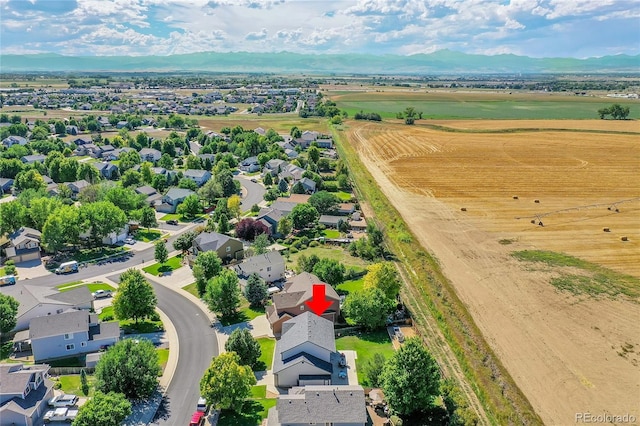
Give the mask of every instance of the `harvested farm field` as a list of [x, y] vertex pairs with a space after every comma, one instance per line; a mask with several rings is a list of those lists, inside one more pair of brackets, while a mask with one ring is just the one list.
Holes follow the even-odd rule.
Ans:
[[[640, 166], [640, 134], [604, 133], [600, 131], [637, 132], [637, 122], [624, 122], [622, 130], [606, 127], [619, 125], [601, 120], [575, 121], [526, 121], [488, 121], [493, 127], [472, 122], [437, 122], [441, 126], [468, 129], [493, 129], [497, 132], [456, 132], [435, 130], [426, 126], [348, 121], [344, 131], [362, 161], [423, 246], [433, 253], [486, 339], [546, 425], [576, 424], [576, 413], [632, 414], [640, 420], [640, 333]], [[577, 128], [577, 132], [546, 130], [507, 132], [501, 130], [530, 126], [534, 129]]]

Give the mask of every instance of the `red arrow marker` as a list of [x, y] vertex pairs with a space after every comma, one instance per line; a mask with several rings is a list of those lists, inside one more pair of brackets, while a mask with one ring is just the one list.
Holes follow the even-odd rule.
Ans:
[[314, 313], [320, 316], [328, 309], [332, 302], [326, 299], [326, 290], [325, 285], [321, 284], [313, 284], [313, 298], [309, 301], [305, 302]]

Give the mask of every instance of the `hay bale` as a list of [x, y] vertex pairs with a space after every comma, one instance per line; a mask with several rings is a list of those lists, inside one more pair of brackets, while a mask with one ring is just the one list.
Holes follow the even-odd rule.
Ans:
[[467, 210], [467, 208], [466, 207], [462, 207], [461, 210], [461, 211], [466, 212]]
[[534, 202], [535, 203], [540, 203], [540, 200], [539, 199], [535, 199]]
[[518, 195], [514, 196], [513, 197], [514, 200], [518, 200], [520, 198], [517, 196]]
[[628, 237], [626, 236], [622, 236], [621, 239], [621, 241], [628, 241]]
[[535, 218], [534, 220], [533, 218], [530, 222], [533, 224], [537, 223], [536, 222]]
[[603, 232], [610, 232], [610, 228], [609, 227], [605, 227], [604, 229], [603, 227]]

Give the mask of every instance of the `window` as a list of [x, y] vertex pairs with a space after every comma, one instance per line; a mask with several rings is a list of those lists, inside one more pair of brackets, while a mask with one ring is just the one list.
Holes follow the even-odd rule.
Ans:
[[231, 247], [229, 246], [227, 247], [226, 248], [226, 252], [230, 252], [231, 251]]
[[268, 272], [271, 271], [271, 267], [267, 267], [267, 270]]
[[69, 351], [73, 350], [75, 349], [75, 345], [73, 344], [67, 344], [66, 346], [66, 350]]
[[81, 342], [81, 347], [86, 347], [87, 346], [87, 342]]
[[63, 309], [59, 309], [55, 312], [58, 314], [62, 313], [63, 311]]
[[304, 309], [304, 305], [301, 305], [300, 308], [301, 311], [305, 310]]
[[69, 340], [73, 338], [73, 333], [65, 333], [64, 336], [64, 340]]

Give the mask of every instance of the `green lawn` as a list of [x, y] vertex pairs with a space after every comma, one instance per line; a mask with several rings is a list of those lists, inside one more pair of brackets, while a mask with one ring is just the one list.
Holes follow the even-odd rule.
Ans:
[[251, 392], [251, 398], [265, 398], [266, 396], [266, 385], [256, 385], [252, 387]]
[[242, 407], [241, 413], [237, 413], [229, 410], [222, 410], [218, 422], [218, 426], [256, 426], [261, 424], [263, 420], [267, 418], [268, 410], [276, 405], [277, 400], [274, 398], [257, 398], [247, 400]]
[[336, 347], [338, 351], [345, 350], [355, 350], [357, 354], [356, 366], [359, 383], [363, 384], [364, 378], [361, 368], [368, 360], [372, 359], [375, 353], [381, 353], [387, 360], [393, 355], [394, 349], [386, 329], [378, 331], [370, 332], [364, 332], [357, 335], [347, 336], [340, 337], [336, 339]]
[[337, 230], [331, 229], [327, 229], [323, 231], [323, 235], [327, 238], [331, 239], [335, 239], [340, 238], [340, 232]]
[[168, 259], [168, 261], [164, 264], [155, 263], [142, 269], [145, 270], [144, 271], [151, 274], [155, 276], [159, 276], [161, 274], [165, 274], [181, 267], [183, 265], [181, 264], [182, 256], [178, 255]]
[[200, 297], [197, 290], [197, 285], [194, 281], [194, 283], [188, 285], [181, 288], [183, 289], [195, 296], [195, 297], [200, 298]]
[[160, 218], [160, 220], [164, 221], [171, 220], [178, 220], [179, 222], [188, 223], [192, 222], [200, 218], [204, 218], [206, 216], [203, 214], [199, 214], [194, 217], [195, 218], [188, 219], [176, 213], [174, 214], [167, 214]]
[[80, 396], [93, 396], [95, 389], [95, 385], [96, 379], [93, 374], [87, 374], [87, 382], [89, 387], [89, 391], [87, 395], [82, 392], [82, 388], [81, 383], [80, 374], [74, 374], [72, 375], [63, 375], [59, 376], [59, 382], [61, 386], [61, 390], [66, 394], [74, 394]]
[[364, 277], [359, 279], [346, 281], [336, 286], [336, 289], [339, 294], [344, 294], [346, 295], [351, 293], [362, 289], [364, 285]]
[[346, 202], [350, 201], [352, 197], [352, 194], [344, 191], [339, 191], [335, 193], [334, 193], [341, 201]]
[[161, 376], [163, 373], [167, 363], [169, 355], [169, 350], [168, 348], [166, 348], [161, 349], [156, 349], [156, 350], [158, 354], [158, 362], [161, 368], [161, 372], [159, 375]]
[[89, 291], [93, 293], [98, 290], [109, 290], [115, 293], [116, 289], [114, 287], [108, 284], [100, 282], [96, 283], [92, 283], [84, 284], [80, 281], [63, 284], [56, 287], [60, 292], [64, 292], [72, 290], [82, 286], [87, 287]]
[[[148, 319], [146, 320], [139, 320], [137, 324], [132, 320], [119, 320], [120, 327], [124, 330], [125, 334], [138, 333], [146, 333], [159, 331], [163, 331], [164, 327], [161, 321], [153, 321]], [[113, 310], [113, 306], [104, 307], [98, 317], [102, 322], [106, 319], [112, 320], [116, 320], [115, 315]]]
[[369, 263], [364, 260], [363, 259], [351, 256], [348, 251], [343, 249], [334, 247], [335, 246], [327, 247], [320, 246], [318, 247], [310, 247], [289, 256], [289, 263], [296, 266], [297, 259], [303, 254], [308, 257], [314, 254], [321, 258], [327, 258], [339, 261], [347, 267], [351, 267], [357, 271], [364, 271], [366, 267]]
[[161, 231], [150, 229], [152, 230], [138, 229], [134, 235], [134, 239], [139, 241], [148, 242], [154, 241], [160, 238], [162, 235]]
[[243, 322], [248, 322], [258, 317], [258, 316], [265, 315], [265, 307], [254, 308], [250, 307], [248, 301], [241, 295], [241, 302], [240, 307], [236, 314], [231, 316], [223, 317], [225, 316], [219, 317], [221, 324], [226, 327], [226, 326]]
[[262, 371], [271, 370], [276, 340], [272, 338], [264, 337], [256, 339], [260, 345], [261, 351], [261, 355], [258, 361], [259, 366], [256, 369], [256, 371]]

